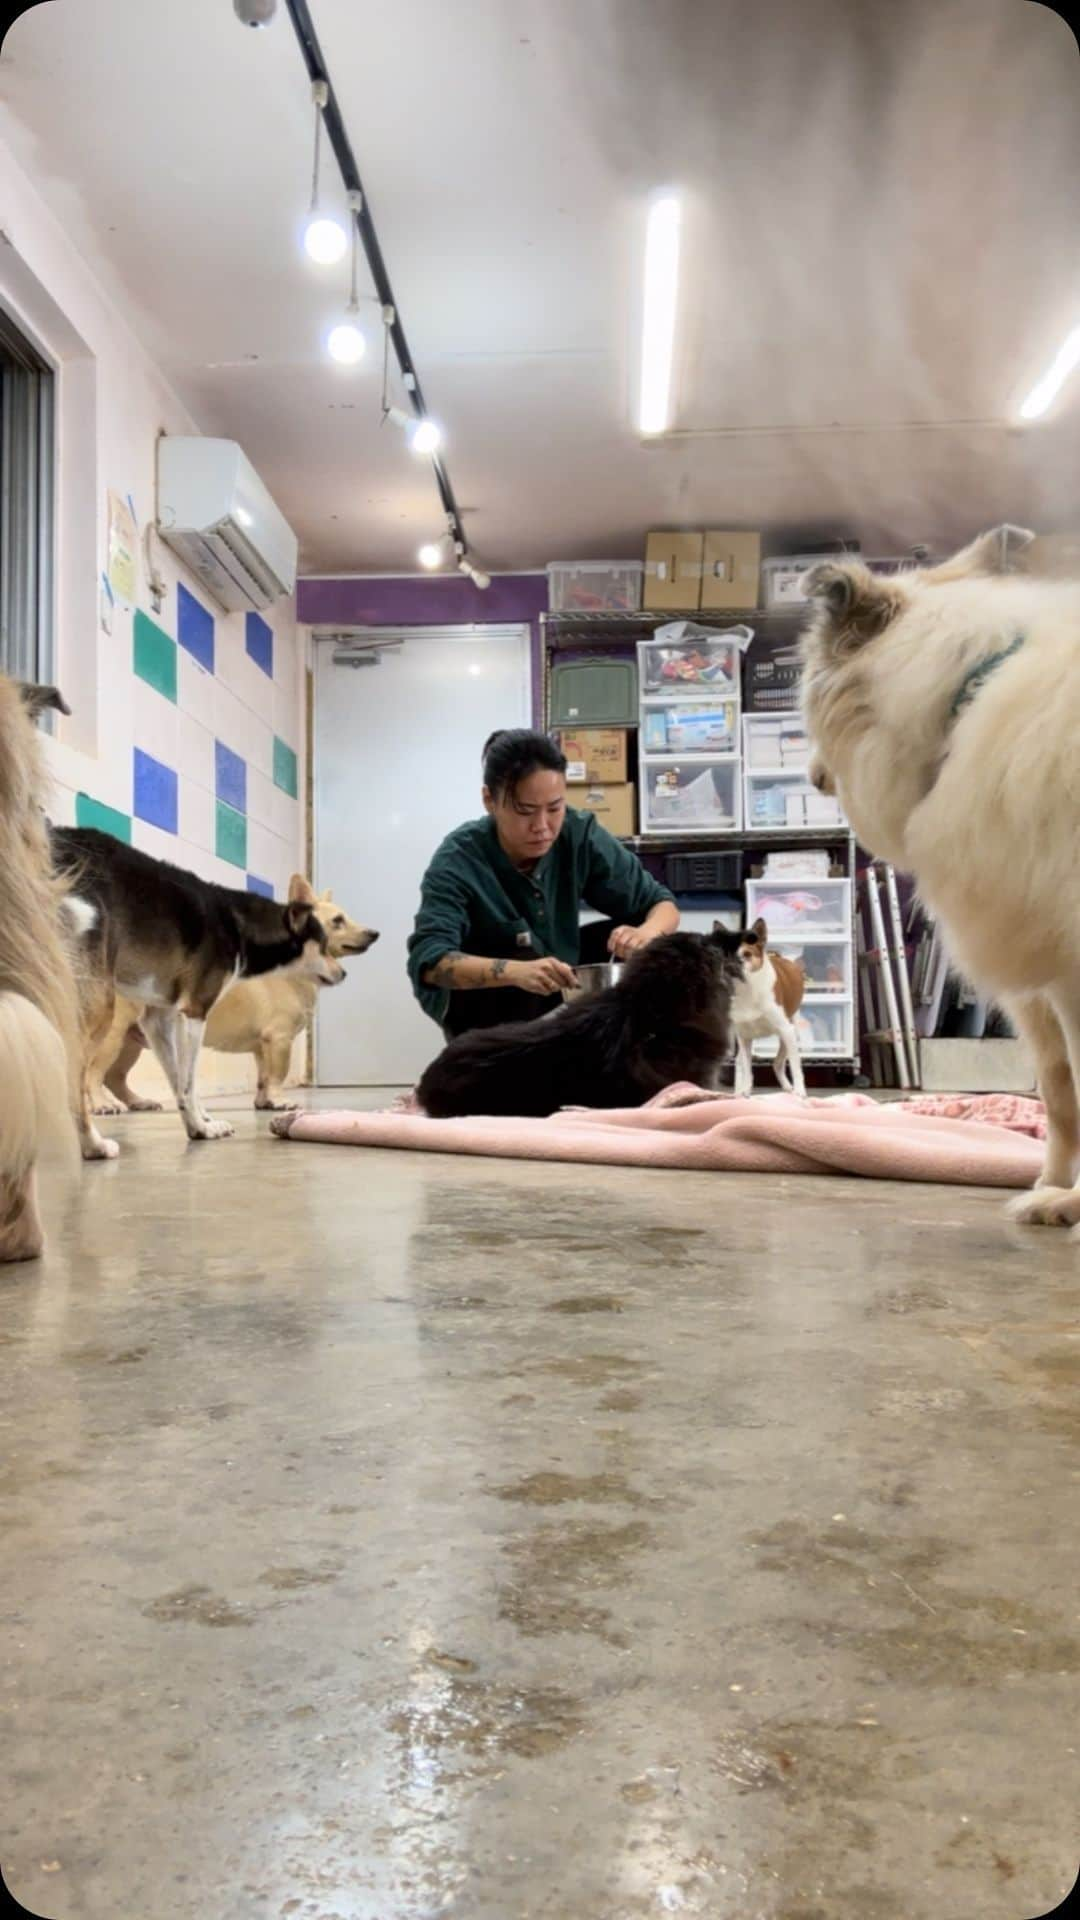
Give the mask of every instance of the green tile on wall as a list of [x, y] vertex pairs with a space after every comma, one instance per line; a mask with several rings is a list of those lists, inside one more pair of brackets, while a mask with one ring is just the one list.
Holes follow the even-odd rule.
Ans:
[[76, 825], [81, 828], [93, 828], [108, 833], [129, 845], [132, 841], [132, 823], [131, 816], [102, 804], [83, 792], [77, 792], [76, 797]]
[[135, 611], [133, 627], [133, 664], [135, 673], [173, 703], [177, 703], [177, 647], [175, 641], [159, 626], [140, 610]]
[[298, 794], [298, 766], [296, 753], [279, 737], [275, 735], [273, 743], [273, 781], [276, 786], [295, 799]]
[[247, 861], [247, 824], [246, 817], [222, 801], [217, 801], [216, 806], [216, 853], [218, 857], [246, 871]]

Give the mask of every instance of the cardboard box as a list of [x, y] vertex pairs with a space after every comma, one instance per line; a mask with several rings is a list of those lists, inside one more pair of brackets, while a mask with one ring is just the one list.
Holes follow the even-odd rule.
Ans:
[[1039, 536], [1018, 554], [1016, 565], [1023, 571], [1039, 577], [1080, 579], [1080, 533], [1061, 533]]
[[566, 729], [556, 732], [555, 739], [567, 761], [567, 783], [575, 785], [624, 784], [627, 779], [627, 737], [625, 729], [607, 728]]
[[633, 783], [596, 784], [574, 791], [571, 803], [580, 810], [592, 812], [606, 829], [618, 838], [630, 836], [636, 833], [636, 790]]
[[761, 542], [760, 533], [708, 531], [704, 535], [703, 566], [700, 605], [703, 609], [752, 609], [758, 606]]
[[700, 604], [704, 541], [703, 532], [650, 532], [647, 536], [643, 598], [642, 605], [645, 610], [695, 610]]

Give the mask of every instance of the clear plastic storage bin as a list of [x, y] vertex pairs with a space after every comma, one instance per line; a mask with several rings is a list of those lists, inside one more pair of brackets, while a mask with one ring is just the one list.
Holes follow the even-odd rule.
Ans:
[[811, 553], [805, 554], [776, 556], [762, 562], [761, 575], [763, 607], [770, 608], [781, 606], [799, 607], [808, 604], [802, 586], [805, 575], [821, 561], [860, 557], [856, 555]]
[[748, 770], [745, 777], [745, 815], [747, 827], [755, 829], [797, 829], [830, 827], [843, 824], [843, 815], [836, 797], [819, 793], [810, 783], [804, 773], [780, 774], [765, 774]]
[[[797, 1013], [794, 1021], [800, 1049], [804, 1061], [820, 1058], [852, 1058], [854, 1053], [853, 1005], [849, 1002], [833, 1004], [818, 1002], [804, 1003]], [[771, 1059], [777, 1051], [778, 1042], [770, 1035], [752, 1043], [754, 1058]]]
[[620, 561], [584, 561], [571, 563], [551, 562], [547, 568], [549, 610], [556, 613], [577, 612], [637, 612], [641, 607], [644, 567], [642, 562]]
[[743, 718], [744, 754], [747, 773], [785, 774], [805, 772], [809, 762], [809, 741], [800, 715], [793, 711], [781, 712], [747, 713]]
[[715, 755], [731, 755], [738, 751], [739, 723], [739, 705], [734, 699], [710, 701], [674, 700], [652, 695], [645, 698], [640, 715], [640, 747], [644, 754], [707, 753]]
[[814, 878], [791, 880], [759, 878], [746, 881], [746, 895], [748, 924], [759, 916], [766, 921], [771, 939], [779, 943], [786, 937], [833, 933], [845, 940], [851, 939], [851, 881], [845, 878]]
[[642, 832], [647, 833], [719, 832], [739, 827], [739, 761], [737, 757], [708, 759], [641, 758]]
[[815, 999], [825, 996], [835, 999], [850, 998], [852, 993], [852, 949], [850, 943], [839, 939], [834, 941], [827, 936], [813, 936], [801, 941], [782, 938], [773, 939], [771, 927], [768, 936], [768, 948], [787, 959], [803, 964], [805, 980], [805, 999]]
[[740, 648], [737, 642], [718, 638], [677, 642], [652, 640], [638, 643], [639, 675], [642, 698], [655, 694], [700, 699], [704, 690], [721, 697], [740, 698]]

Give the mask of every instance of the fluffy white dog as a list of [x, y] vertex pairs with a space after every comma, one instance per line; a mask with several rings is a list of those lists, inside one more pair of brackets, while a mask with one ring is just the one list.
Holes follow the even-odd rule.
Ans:
[[1033, 1053], [1048, 1120], [1047, 1156], [1036, 1190], [1011, 1204], [1016, 1218], [1031, 1224], [1071, 1226], [1080, 1220], [1080, 846], [1080, 582], [1039, 580], [1009, 569], [1033, 535], [1007, 526], [982, 536], [941, 566], [891, 577], [877, 576], [858, 561], [826, 562], [812, 569], [805, 583], [815, 607], [803, 643], [803, 702], [816, 785], [837, 794], [861, 844], [915, 877], [921, 896], [938, 919], [958, 968], [1008, 1009]]

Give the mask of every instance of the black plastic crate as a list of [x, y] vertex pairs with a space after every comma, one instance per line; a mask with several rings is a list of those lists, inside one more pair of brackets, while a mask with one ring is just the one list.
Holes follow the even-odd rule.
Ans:
[[737, 893], [743, 885], [743, 855], [740, 850], [719, 852], [683, 853], [668, 855], [665, 859], [665, 879], [667, 885], [673, 893]]
[[752, 713], [764, 713], [795, 710], [799, 707], [801, 660], [797, 637], [789, 634], [782, 637], [756, 635], [744, 657], [743, 670], [743, 710]]

